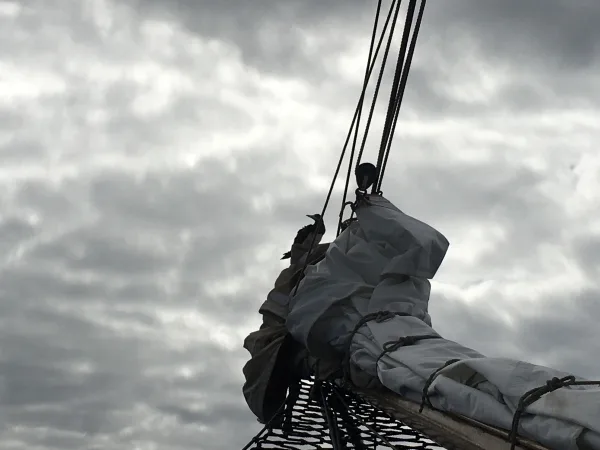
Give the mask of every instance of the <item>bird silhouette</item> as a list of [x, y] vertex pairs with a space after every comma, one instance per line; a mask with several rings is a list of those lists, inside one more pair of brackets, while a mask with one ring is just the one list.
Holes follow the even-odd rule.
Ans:
[[[326, 230], [321, 214], [312, 214], [306, 216], [313, 219], [314, 223], [309, 224], [301, 228], [297, 233], [292, 246], [308, 247], [312, 243], [314, 237], [314, 245], [319, 244]], [[281, 259], [287, 259], [291, 258], [292, 250], [284, 253]]]

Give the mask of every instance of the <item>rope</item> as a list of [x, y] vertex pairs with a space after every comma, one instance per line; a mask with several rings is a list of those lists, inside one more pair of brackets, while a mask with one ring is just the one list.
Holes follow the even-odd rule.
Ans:
[[358, 156], [356, 165], [360, 164], [370, 126], [382, 81], [384, 71], [393, 35], [397, 21], [400, 5], [399, 1], [393, 0], [377, 45], [375, 53], [372, 58], [372, 50], [376, 34], [381, 7], [381, 0], [378, 4], [371, 42], [367, 67], [364, 80], [362, 93], [360, 98], [358, 107], [359, 113], [356, 127], [351, 127], [350, 134], [354, 128], [354, 136], [353, 145], [349, 160], [345, 186], [343, 193], [342, 204], [338, 223], [338, 227], [336, 235], [340, 234], [343, 217], [347, 196], [357, 142], [360, 118], [362, 112], [364, 100], [369, 79], [375, 66], [375, 63], [388, 28], [389, 23], [393, 12], [395, 12], [388, 40], [383, 56], [383, 60], [373, 96], [365, 130]]
[[[363, 154], [371, 122], [374, 114], [374, 110], [379, 91], [381, 86], [389, 52], [393, 38], [399, 14], [401, 4], [401, 0], [394, 0], [391, 4], [386, 23], [386, 26], [390, 18], [393, 10], [394, 14], [391, 27], [381, 65], [380, 71], [374, 93], [374, 99], [370, 107], [369, 115], [359, 154], [357, 160], [356, 166], [359, 166]], [[380, 38], [380, 43], [382, 42], [386, 31], [385, 27]]]
[[411, 65], [422, 20], [426, 3], [426, 0], [422, 0], [419, 11], [411, 41], [411, 42], [406, 61], [402, 74], [394, 119], [391, 130], [390, 137], [388, 141], [386, 151], [381, 170], [377, 191], [381, 191], [381, 186], [390, 152], [392, 139], [395, 132], [398, 117], [406, 86]]
[[[339, 158], [337, 166], [322, 209], [321, 216], [322, 220], [324, 220], [325, 213], [329, 204], [334, 187], [351, 137], [355, 124], [359, 119], [361, 113], [368, 82], [372, 73], [377, 55], [380, 49], [385, 33], [382, 34], [372, 61], [369, 61], [367, 73], [365, 77], [366, 81], [363, 86], [357, 107], [356, 107], [352, 122]], [[307, 258], [302, 270], [303, 274], [308, 266], [308, 258], [313, 251], [316, 240], [316, 234], [312, 238], [307, 255]], [[391, 35], [397, 19], [397, 14], [395, 15], [392, 30], [384, 58], [384, 67], [391, 42]], [[299, 286], [300, 280], [298, 280], [293, 291], [293, 296], [297, 293]], [[390, 14], [388, 14], [388, 19], [384, 28], [384, 33], [387, 28]], [[390, 9], [391, 12], [397, 0], [394, 0]], [[382, 74], [379, 75], [378, 86], [381, 82]], [[378, 18], [380, 8], [378, 4], [378, 12], [377, 16]], [[344, 196], [347, 196], [347, 186], [346, 188]], [[338, 222], [338, 231], [341, 226]], [[369, 119], [367, 126], [371, 125]], [[375, 103], [376, 98], [375, 96], [373, 104]], [[350, 183], [348, 178], [347, 184]], [[397, 12], [399, 7], [399, 1], [398, 5]], [[379, 21], [376, 18], [376, 23]]]
[[[391, 91], [377, 163], [376, 181], [373, 185], [372, 193], [380, 192], [383, 178], [389, 157], [393, 137], [396, 127], [401, 104], [404, 94], [426, 3], [426, 0], [422, 0], [409, 47], [408, 43], [416, 7], [416, 0], [411, 0], [407, 12], [402, 40], [395, 69], [393, 85]], [[401, 1], [394, 0], [390, 7], [384, 28], [379, 39], [378, 51], [385, 36], [388, 24], [393, 13], [392, 27], [388, 39], [382, 62], [360, 148], [356, 162], [357, 168], [360, 164], [365, 147], [382, 81], [391, 44], [400, 9]], [[355, 128], [353, 124], [354, 136], [352, 150], [350, 156], [336, 234], [338, 237], [341, 232], [345, 208], [349, 203], [347, 199], [351, 172], [353, 164], [360, 121], [369, 74], [365, 76], [365, 82], [359, 104], [360, 113]], [[373, 42], [376, 34], [377, 20], [382, 5], [379, 1], [369, 56], [369, 64], [374, 65], [377, 55], [371, 60]], [[351, 214], [350, 219], [354, 218], [354, 210]]]
[[328, 426], [331, 442], [333, 450], [343, 450], [341, 438], [336, 416], [332, 412], [330, 408], [328, 407], [327, 398], [323, 388], [323, 383], [319, 380], [315, 381], [315, 386], [320, 396], [320, 400], [322, 413], [325, 419]]
[[546, 394], [564, 387], [577, 386], [589, 386], [600, 385], [600, 381], [576, 381], [575, 376], [571, 375], [560, 378], [555, 377], [547, 381], [545, 385], [530, 390], [523, 394], [520, 399], [513, 417], [511, 429], [509, 436], [509, 440], [511, 444], [510, 450], [514, 450], [517, 444], [517, 438], [520, 421], [522, 416], [525, 412], [526, 408], [534, 403]]
[[[407, 9], [407, 14], [403, 36], [399, 52], [388, 106], [381, 143], [376, 166], [377, 168], [377, 179], [379, 179], [384, 156], [388, 143], [391, 139], [390, 133], [396, 109], [398, 97], [398, 92], [406, 51], [408, 44], [408, 36], [410, 32], [410, 25], [412, 25], [412, 18], [416, 4], [416, 0], [411, 0]], [[374, 195], [377, 191], [378, 181], [373, 186], [372, 192]]]
[[[370, 450], [382, 448], [397, 450], [429, 450], [436, 447], [431, 437], [427, 436], [394, 417], [390, 413], [354, 392], [351, 386], [338, 385], [332, 381], [323, 381], [321, 385], [328, 408], [337, 420], [337, 428], [343, 449]], [[313, 450], [332, 448], [330, 429], [322, 409], [322, 399], [315, 387], [315, 380], [312, 376], [298, 383], [299, 394], [290, 412], [291, 422], [288, 428], [276, 425], [252, 444], [248, 450], [272, 449], [285, 450]]]
[[[512, 420], [511, 429], [508, 436], [508, 439], [511, 445], [510, 450], [515, 450], [518, 440], [518, 432], [521, 419], [527, 408], [540, 399], [546, 394], [565, 387], [576, 386], [600, 386], [600, 381], [577, 381], [574, 375], [570, 375], [562, 378], [555, 377], [549, 380], [543, 385], [525, 392], [520, 398]], [[436, 377], [446, 368], [452, 364], [460, 361], [460, 359], [451, 359], [432, 373], [426, 382], [422, 392], [422, 398], [419, 412], [421, 414], [426, 404], [433, 409], [433, 407], [430, 401], [428, 391]]]
[[242, 448], [242, 450], [248, 450], [255, 443], [260, 445], [260, 440], [266, 432], [272, 430], [272, 426], [280, 416], [287, 404], [285, 400], [275, 413], [264, 426], [258, 434], [253, 437], [247, 445]]
[[[378, 2], [369, 51], [369, 55], [361, 94], [348, 132], [322, 209], [321, 216], [323, 221], [350, 140], [354, 134], [352, 147], [337, 229], [337, 236], [341, 231], [350, 178], [351, 169], [353, 165], [365, 96], [369, 80], [391, 20], [392, 24], [384, 53], [381, 67], [357, 160], [357, 168], [363, 154], [375, 107], [381, 85], [392, 40], [400, 9], [401, 0], [393, 0], [375, 51], [373, 51], [381, 10], [381, 0]], [[411, 42], [411, 47], [407, 59], [406, 52], [416, 4], [416, 0], [411, 0], [407, 9], [407, 14], [402, 41], [395, 72], [393, 88], [390, 97], [382, 141], [378, 157], [376, 181], [373, 185], [373, 192], [377, 191], [380, 186], [385, 164], [389, 155], [389, 148], [391, 141], [412, 58], [416, 44], [416, 40], [426, 1], [422, 0], [421, 7]], [[312, 238], [302, 272], [308, 267], [309, 257], [314, 249], [316, 234]], [[300, 279], [293, 288], [293, 296], [299, 290]], [[406, 58], [407, 64], [403, 64]]]
[[[357, 169], [362, 158], [381, 85], [401, 5], [401, 0], [393, 0], [375, 50], [375, 43], [381, 10], [382, 0], [378, 0], [366, 69], [361, 94], [328, 191], [321, 213], [321, 220], [323, 220], [351, 138], [352, 144], [337, 230], [338, 237], [342, 228], [343, 218], [357, 143], [366, 92], [376, 61], [391, 21], [391, 26], [372, 100], [356, 163]], [[386, 120], [373, 186], [374, 191], [379, 188], [389, 153], [389, 148], [408, 74], [418, 31], [420, 22], [415, 28], [408, 57], [408, 65], [404, 68], [407, 45], [416, 3], [416, 0], [411, 0], [408, 9], [403, 38], [396, 66], [393, 89], [390, 98]], [[349, 354], [351, 342], [358, 329], [371, 320], [379, 322], [398, 316], [409, 316], [409, 314], [385, 311], [366, 315], [357, 324], [350, 336], [343, 366], [344, 374], [349, 377]], [[410, 345], [421, 339], [439, 337], [426, 335], [401, 338], [384, 344], [384, 350], [378, 359], [403, 345]], [[317, 234], [314, 233], [300, 274], [304, 274], [315, 246]], [[275, 416], [279, 415], [285, 404], [284, 403], [255, 439], [268, 429]], [[296, 295], [303, 276], [299, 276], [295, 283], [292, 295]], [[336, 426], [331, 422], [332, 418], [324, 411], [331, 432]], [[340, 444], [337, 437], [331, 435], [335, 449]], [[419, 23], [423, 12], [425, 0], [422, 0]], [[325, 395], [321, 389], [322, 402], [325, 407]]]
[[382, 442], [392, 449], [398, 448], [392, 444], [386, 437], [380, 434], [374, 429], [358, 415], [352, 414], [351, 409], [347, 403], [345, 402], [339, 387], [332, 384], [332, 389], [338, 400], [341, 404], [344, 409], [354, 416], [357, 421], [361, 423], [361, 425], [374, 435], [378, 437]]
[[[350, 156], [343, 197], [342, 204], [345, 204], [350, 180], [352, 163], [356, 149], [358, 134], [364, 101], [364, 95], [366, 92], [366, 88], [377, 54], [379, 51], [382, 40], [380, 38], [377, 48], [377, 52], [374, 59], [373, 56], [373, 52], [381, 8], [382, 0], [379, 0], [378, 2], [370, 45], [369, 54], [365, 71], [365, 75], [363, 83], [363, 88], [361, 96], [359, 100], [359, 112], [355, 127], [353, 128], [354, 134], [352, 149]], [[340, 212], [340, 219], [338, 224], [337, 235], [339, 235], [341, 226], [343, 206]], [[389, 15], [385, 25], [384, 32], [387, 27], [389, 20]]]
[[[352, 416], [349, 414], [347, 406], [343, 405], [340, 401], [338, 396], [334, 395], [329, 395], [329, 404], [334, 411], [340, 416], [341, 421], [348, 433], [349, 440], [355, 450], [368, 450], [361, 436], [359, 426]], [[329, 388], [330, 394], [334, 391], [330, 388]], [[373, 436], [376, 441], [378, 436]]]
[[429, 407], [434, 408], [430, 401], [428, 392], [431, 385], [435, 379], [441, 372], [444, 369], [450, 365], [460, 361], [460, 359], [451, 359], [444, 364], [433, 372], [427, 379], [422, 392], [422, 397], [420, 406], [419, 413], [422, 413], [426, 403]]
[[415, 47], [424, 11], [426, 0], [422, 0], [411, 42], [409, 51], [407, 56], [408, 42], [416, 6], [416, 0], [411, 0], [407, 9], [407, 13], [402, 41], [398, 56], [394, 78], [380, 147], [377, 160], [378, 182], [373, 185], [372, 192], [374, 194], [379, 192], [388, 158], [400, 108], [403, 97]]
[[436, 334], [428, 334], [426, 335], [411, 335], [398, 338], [398, 339], [386, 342], [383, 345], [383, 350], [376, 360], [376, 365], [377, 367], [381, 358], [387, 354], [395, 351], [401, 348], [401, 347], [413, 345], [422, 340], [429, 339], [440, 339], [440, 336]]
[[385, 310], [367, 314], [358, 321], [346, 341], [346, 346], [342, 363], [342, 368], [343, 378], [346, 380], [350, 380], [350, 349], [353, 338], [360, 328], [370, 321], [375, 321], [379, 323], [389, 320], [396, 316], [411, 316], [407, 313], [395, 312]]

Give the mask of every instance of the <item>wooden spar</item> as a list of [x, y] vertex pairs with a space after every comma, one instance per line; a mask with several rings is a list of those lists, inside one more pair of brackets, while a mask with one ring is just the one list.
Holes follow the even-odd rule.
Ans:
[[[420, 414], [418, 404], [402, 398], [397, 394], [388, 390], [366, 390], [354, 388], [354, 392], [365, 400], [389, 414], [396, 419], [415, 429], [444, 447], [448, 450], [509, 450], [508, 431], [487, 425], [469, 418], [455, 414], [437, 411], [426, 406]], [[518, 437], [518, 444], [515, 448], [519, 450], [549, 450], [548, 448], [530, 440]]]

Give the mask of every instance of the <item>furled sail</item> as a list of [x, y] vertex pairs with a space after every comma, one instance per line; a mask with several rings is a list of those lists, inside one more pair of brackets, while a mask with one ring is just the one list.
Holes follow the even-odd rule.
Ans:
[[[379, 383], [407, 400], [421, 403], [425, 398], [434, 409], [457, 414], [502, 429], [515, 431], [554, 450], [600, 449], [600, 389], [584, 380], [556, 370], [506, 358], [489, 358], [469, 348], [445, 339], [434, 330], [428, 311], [430, 283], [445, 256], [449, 243], [442, 234], [430, 226], [405, 214], [381, 195], [367, 195], [357, 204], [355, 221], [330, 244], [323, 260], [307, 269], [296, 293], [291, 297], [286, 324], [288, 331], [313, 357], [340, 361], [352, 383], [359, 387]], [[522, 398], [541, 386], [546, 386], [546, 390], [525, 405]]]

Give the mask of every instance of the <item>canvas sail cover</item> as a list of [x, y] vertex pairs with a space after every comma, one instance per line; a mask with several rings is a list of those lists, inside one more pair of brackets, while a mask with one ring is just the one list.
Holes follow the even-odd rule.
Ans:
[[[434, 228], [403, 213], [384, 197], [372, 195], [362, 201], [356, 211], [357, 219], [329, 246], [325, 258], [317, 264], [308, 268], [297, 292], [290, 300], [286, 327], [295, 339], [306, 347], [312, 356], [331, 359], [345, 355], [351, 364], [405, 398], [419, 402], [427, 382], [435, 371], [439, 371], [428, 388], [429, 398], [434, 408], [459, 414], [490, 425], [510, 430], [519, 399], [529, 390], [544, 385], [550, 378], [571, 375], [553, 369], [504, 358], [489, 358], [469, 348], [445, 339], [433, 330], [428, 308], [431, 280], [441, 264], [449, 245], [447, 239]], [[519, 424], [519, 435], [535, 440], [552, 449], [563, 450], [600, 450], [600, 388], [591, 386], [569, 386], [548, 393], [528, 407]], [[363, 319], [379, 312], [381, 316], [374, 320]], [[454, 359], [459, 361], [443, 367]]]
[[[289, 296], [302, 272], [309, 249], [309, 243], [292, 245], [290, 266], [282, 271], [275, 282], [274, 288], [270, 292], [259, 310], [263, 318], [260, 328], [247, 336], [244, 341], [244, 347], [251, 353], [251, 359], [242, 367], [245, 378], [243, 393], [249, 407], [261, 422], [266, 423], [271, 419], [285, 399], [289, 385], [302, 375], [302, 366], [307, 355], [305, 349], [290, 337], [285, 325], [288, 309]], [[327, 248], [326, 244], [317, 246], [311, 254], [308, 262], [313, 264], [321, 259]]]

